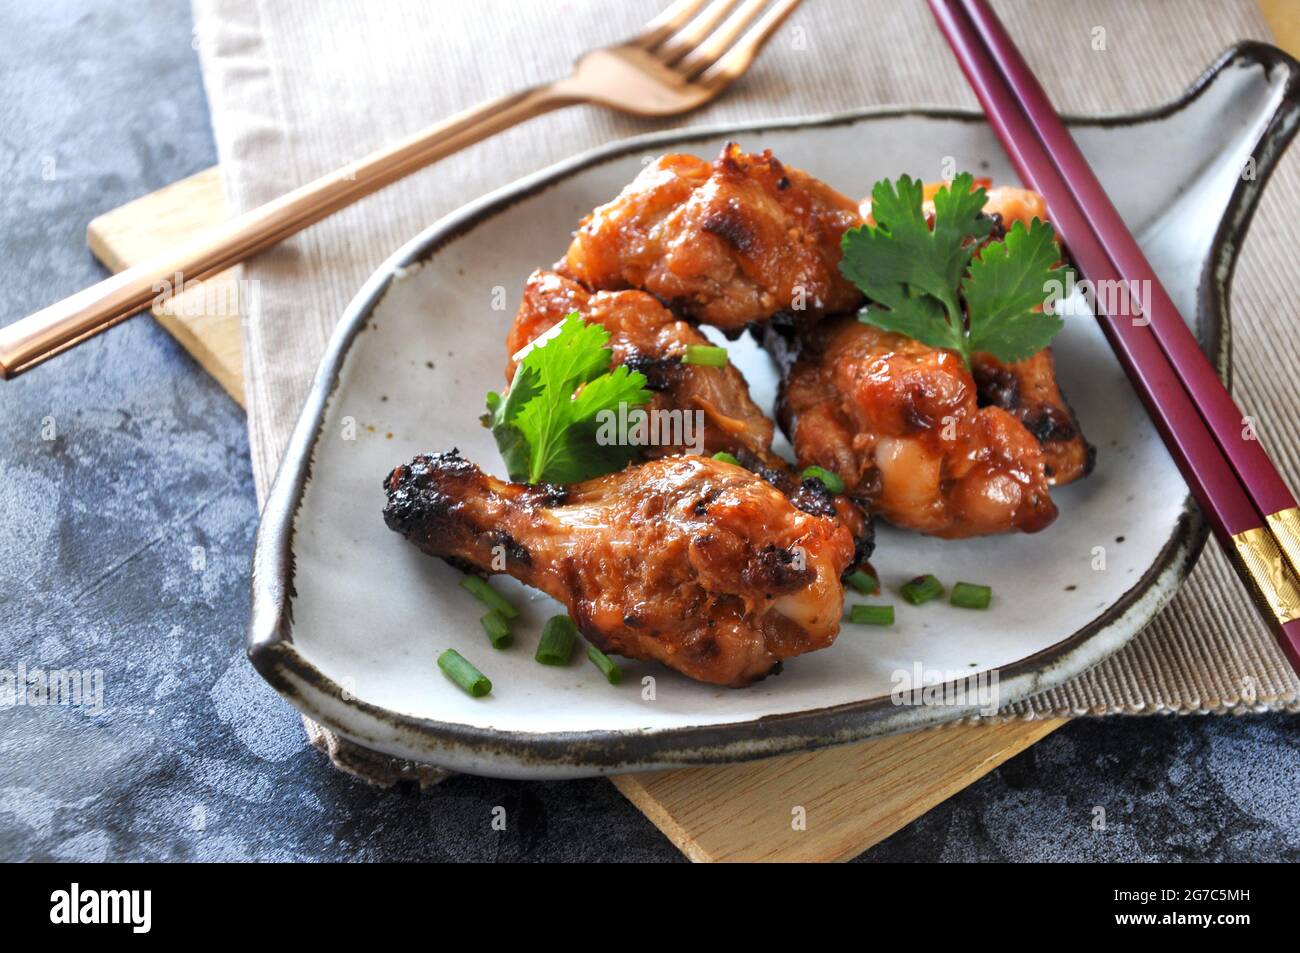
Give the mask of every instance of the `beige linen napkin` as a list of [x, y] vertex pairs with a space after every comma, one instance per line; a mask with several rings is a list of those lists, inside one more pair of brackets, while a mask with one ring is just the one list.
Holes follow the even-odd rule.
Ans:
[[[631, 34], [668, 0], [475, 0], [194, 0], [196, 31], [229, 207], [243, 211], [459, 109], [563, 74], [580, 51]], [[260, 283], [243, 335], [252, 461], [259, 494], [264, 499], [330, 333], [352, 294], [383, 258], [430, 223], [478, 195], [582, 150], [655, 129], [899, 104], [977, 105], [922, 0], [807, 0], [774, 38], [750, 75], [713, 105], [684, 119], [646, 122], [588, 106], [552, 113], [452, 156], [323, 222], [244, 266], [245, 276]], [[1002, 717], [1300, 709], [1300, 679], [1290, 672], [1224, 558], [1212, 543], [1172, 605], [1124, 650], [1069, 684], [1007, 708]], [[1249, 0], [1090, 0], [1002, 0], [995, 5], [1060, 109], [1076, 113], [1120, 112], [1156, 105], [1177, 95], [1233, 41], [1271, 38]], [[1300, 402], [1293, 380], [1300, 363], [1300, 289], [1293, 273], [1300, 236], [1300, 150], [1292, 149], [1269, 184], [1238, 268], [1233, 297], [1236, 396], [1294, 485], [1300, 468], [1300, 442], [1294, 433]], [[383, 780], [390, 777], [368, 760], [350, 768]], [[346, 762], [329, 735], [312, 731], [313, 739]]]

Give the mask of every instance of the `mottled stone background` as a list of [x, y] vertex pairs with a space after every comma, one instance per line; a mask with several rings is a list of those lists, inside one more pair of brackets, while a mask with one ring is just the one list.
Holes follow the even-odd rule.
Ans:
[[[0, 665], [104, 671], [106, 709], [21, 707], [0, 709], [0, 859], [676, 860], [676, 850], [606, 782], [516, 783], [457, 777], [430, 791], [378, 791], [334, 771], [305, 741], [298, 716], [251, 671], [242, 651], [255, 512], [242, 413], [153, 321], [140, 317], [0, 389]], [[0, 279], [5, 323], [103, 276], [83, 241], [91, 217], [215, 162], [186, 3], [175, 0], [7, 0], [0, 8]], [[1167, 860], [1300, 859], [1300, 742], [1294, 717], [1123, 718], [1073, 723], [864, 855], [864, 860]], [[495, 804], [508, 810], [509, 831], [492, 832], [489, 821]], [[1091, 829], [1096, 806], [1106, 809], [1106, 831]], [[195, 546], [204, 547], [206, 569], [191, 568]]]

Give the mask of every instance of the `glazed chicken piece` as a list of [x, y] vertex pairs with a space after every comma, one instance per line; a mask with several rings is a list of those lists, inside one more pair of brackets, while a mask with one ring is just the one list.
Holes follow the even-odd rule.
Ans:
[[979, 405], [1003, 408], [1017, 418], [1039, 443], [1043, 453], [1048, 481], [1053, 486], [1064, 485], [1090, 475], [1095, 463], [1095, 448], [1085, 440], [1072, 410], [1066, 401], [1057, 383], [1053, 353], [1049, 346], [1026, 360], [1007, 364], [999, 361], [991, 355], [982, 353], [972, 354], [972, 369], [977, 388], [977, 397]]
[[[1064, 485], [1089, 475], [1095, 463], [1095, 449], [1085, 440], [1074, 413], [1057, 384], [1054, 359], [1050, 347], [1023, 361], [1007, 364], [988, 354], [972, 354], [972, 368], [977, 386], [977, 398], [980, 405], [1000, 407], [1014, 415], [1039, 442], [1044, 454], [1049, 485]], [[994, 220], [989, 241], [1001, 239], [1016, 221], [1027, 227], [1034, 218], [1049, 222], [1045, 200], [1038, 192], [1014, 186], [993, 187], [989, 178], [974, 179], [973, 187], [987, 189], [983, 212]], [[947, 182], [925, 184], [923, 210], [929, 219], [933, 214], [933, 197]], [[870, 197], [860, 203], [860, 211], [865, 221], [872, 222]]]
[[[655, 397], [646, 410], [686, 412], [661, 415], [657, 434], [661, 442], [645, 446], [640, 457], [648, 459], [690, 452], [727, 453], [785, 493], [798, 508], [814, 515], [840, 518], [855, 539], [854, 569], [871, 555], [874, 544], [873, 526], [865, 510], [848, 497], [831, 493], [819, 479], [804, 479], [785, 459], [771, 450], [775, 426], [753, 401], [742, 373], [729, 363], [721, 368], [680, 362], [689, 345], [710, 345], [709, 340], [690, 324], [680, 320], [648, 294], [636, 291], [590, 293], [578, 283], [554, 273], [538, 270], [528, 278], [520, 308], [507, 337], [507, 384], [513, 380], [520, 351], [575, 310], [586, 322], [599, 324], [609, 332], [614, 366], [625, 365], [644, 374]], [[702, 414], [703, 427], [699, 427], [694, 410]]]
[[[976, 188], [983, 186], [986, 190], [986, 200], [982, 211], [995, 219], [993, 238], [1000, 238], [1017, 220], [1027, 228], [1035, 218], [1045, 222], [1049, 221], [1045, 199], [1038, 192], [1014, 186], [1003, 186], [993, 187], [989, 179], [977, 179], [974, 184]], [[937, 190], [937, 186], [926, 186], [933, 189]]]
[[505, 547], [505, 572], [564, 603], [581, 633], [603, 651], [638, 659], [657, 660], [695, 680], [740, 688], [770, 673], [784, 659], [831, 645], [839, 630], [843, 597], [840, 576], [854, 554], [850, 534], [838, 522], [804, 513], [767, 482], [740, 467], [697, 455], [663, 458], [565, 488], [501, 482], [453, 452], [421, 456], [387, 476], [385, 522], [430, 555], [492, 574], [495, 547]]
[[749, 323], [765, 321], [776, 312], [788, 312], [795, 323], [814, 323], [824, 315], [853, 309], [862, 301], [859, 291], [838, 272], [841, 235], [861, 223], [854, 202], [806, 173], [782, 165], [769, 151], [754, 156], [729, 143], [713, 164], [687, 154], [666, 155], [650, 165], [617, 197], [583, 220], [558, 271], [594, 290], [643, 289], [690, 319], [714, 325], [734, 337]]
[[799, 466], [820, 465], [841, 476], [850, 495], [867, 499], [870, 508], [895, 524], [940, 537], [957, 538], [1017, 530], [1034, 533], [1050, 524], [1058, 514], [1049, 494], [1045, 458], [1036, 440], [1014, 415], [999, 407], [979, 407], [975, 380], [958, 355], [861, 323], [851, 315], [827, 320], [802, 337], [798, 356], [769, 341], [769, 347], [787, 363], [778, 409], [779, 417], [795, 448]]
[[703, 453], [729, 452], [739, 457], [743, 453], [762, 459], [769, 457], [775, 426], [752, 401], [745, 379], [734, 366], [712, 367], [680, 363], [689, 345], [711, 345], [698, 330], [675, 316], [652, 296], [641, 291], [590, 292], [576, 282], [555, 273], [538, 270], [526, 282], [522, 303], [507, 337], [507, 383], [513, 380], [520, 351], [575, 310], [586, 322], [599, 324], [609, 332], [614, 365], [625, 365], [646, 375], [646, 387], [657, 395], [647, 410], [703, 411], [705, 424], [702, 435], [695, 432], [693, 414], [675, 414], [680, 426], [660, 429], [661, 444], [646, 447], [646, 456], [659, 456], [700, 449], [696, 438], [703, 436]]

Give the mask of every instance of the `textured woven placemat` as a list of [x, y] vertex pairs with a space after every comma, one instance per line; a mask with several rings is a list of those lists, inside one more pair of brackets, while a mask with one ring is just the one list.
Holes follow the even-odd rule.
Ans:
[[[195, 0], [196, 31], [230, 209], [245, 210], [451, 112], [563, 74], [579, 52], [631, 33], [667, 0], [561, 0], [554, 2], [415, 0]], [[581, 107], [550, 114], [468, 149], [334, 216], [246, 265], [245, 277], [258, 280], [261, 292], [244, 327], [244, 350], [253, 468], [259, 494], [265, 496], [331, 330], [358, 286], [402, 242], [468, 199], [592, 146], [670, 125]], [[1288, 668], [1222, 555], [1210, 545], [1185, 586], [1156, 621], [1115, 656], [1069, 684], [1006, 709], [1005, 716], [1300, 709], [1300, 681]], [[771, 43], [749, 77], [719, 101], [686, 120], [697, 125], [913, 103], [977, 107], [922, 0], [807, 0]], [[1076, 113], [1120, 112], [1157, 105], [1176, 96], [1233, 41], [1270, 37], [1248, 0], [1091, 0], [1004, 0], [995, 4], [1061, 110]], [[1300, 152], [1292, 150], [1269, 183], [1238, 268], [1232, 300], [1236, 396], [1294, 485], [1300, 466], [1300, 443], [1292, 432], [1300, 410], [1293, 369], [1300, 366], [1300, 290], [1293, 276], [1300, 239]]]

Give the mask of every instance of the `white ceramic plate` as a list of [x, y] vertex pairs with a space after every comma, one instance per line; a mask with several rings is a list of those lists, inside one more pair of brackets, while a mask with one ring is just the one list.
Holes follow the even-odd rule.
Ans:
[[[1017, 180], [981, 115], [905, 110], [769, 123], [725, 130], [684, 130], [614, 144], [523, 180], [440, 221], [396, 253], [361, 290], [338, 327], [266, 508], [257, 541], [250, 656], [260, 672], [302, 711], [352, 740], [386, 753], [485, 775], [563, 777], [747, 758], [838, 743], [966, 715], [981, 704], [894, 704], [899, 672], [940, 673], [943, 680], [996, 671], [999, 704], [1061, 683], [1115, 651], [1159, 611], [1184, 577], [1206, 534], [1182, 480], [1092, 318], [1072, 317], [1055, 347], [1061, 382], [1099, 459], [1092, 477], [1054, 493], [1062, 515], [1043, 533], [947, 542], [881, 527], [874, 562], [888, 591], [918, 572], [993, 585], [996, 604], [987, 612], [900, 604], [893, 628], [846, 626], [834, 647], [789, 661], [782, 674], [740, 691], [698, 684], [650, 663], [624, 662], [624, 684], [611, 687], [584, 658], [561, 670], [537, 665], [531, 655], [542, 621], [561, 607], [508, 579], [496, 581], [524, 611], [512, 650], [491, 650], [477, 622], [483, 607], [457, 586], [459, 574], [384, 527], [382, 477], [418, 452], [456, 447], [487, 470], [503, 473], [495, 445], [478, 421], [484, 392], [502, 386], [505, 335], [528, 273], [559, 258], [579, 217], [633, 179], [647, 157], [678, 150], [713, 157], [728, 138], [753, 151], [764, 149], [857, 197], [878, 178], [906, 173], [937, 179], [944, 159], [1001, 183]], [[1229, 51], [1182, 100], [1146, 115], [1072, 123], [1079, 142], [1178, 304], [1226, 375], [1226, 294], [1234, 258], [1266, 174], [1295, 129], [1297, 64], [1271, 47], [1248, 45]], [[470, 699], [440, 674], [435, 659], [451, 646], [475, 662], [496, 686], [488, 698]], [[728, 345], [761, 406], [771, 407], [776, 379], [766, 356], [745, 339]], [[505, 288], [506, 307], [493, 311], [493, 288]]]

